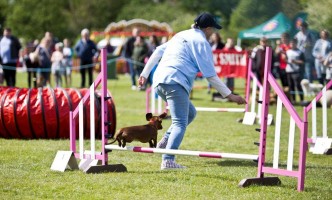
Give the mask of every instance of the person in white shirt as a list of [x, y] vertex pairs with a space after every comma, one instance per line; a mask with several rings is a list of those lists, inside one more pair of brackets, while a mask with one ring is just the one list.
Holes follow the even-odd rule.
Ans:
[[[287, 65], [285, 70], [286, 72], [289, 88], [291, 95], [291, 102], [294, 104], [296, 101], [296, 95], [294, 94], [298, 93], [300, 97], [301, 103], [304, 99], [303, 92], [301, 84], [301, 71], [303, 71], [303, 67], [304, 61], [304, 56], [302, 52], [297, 48], [297, 41], [298, 40], [294, 39], [290, 41], [290, 49], [286, 51], [287, 61]], [[297, 91], [296, 93], [295, 89], [296, 87]]]
[[[193, 83], [198, 72], [201, 72], [218, 92], [224, 97], [239, 104], [244, 104], [247, 102], [242, 97], [233, 94], [219, 78], [215, 72], [213, 59], [212, 50], [208, 40], [213, 32], [222, 28], [215, 20], [211, 14], [207, 13], [201, 13], [194, 21], [193, 29], [186, 30], [178, 33], [170, 40], [166, 43], [158, 47], [151, 56], [146, 65], [138, 80], [139, 86], [144, 85], [153, 67], [159, 62], [153, 77], [153, 86], [161, 98], [166, 101], [169, 107], [172, 123], [170, 127], [166, 132], [164, 136], [157, 145], [157, 148], [178, 149], [182, 141], [187, 126], [192, 122], [196, 115], [196, 110], [190, 100], [189, 96], [193, 86]], [[176, 163], [174, 155], [163, 154], [162, 158], [161, 169], [181, 169], [185, 167]]]
[[332, 43], [329, 38], [329, 32], [326, 30], [322, 30], [320, 33], [320, 39], [317, 40], [314, 46], [313, 51], [312, 53], [315, 58], [315, 66], [318, 82], [323, 85], [328, 82], [326, 82], [326, 77], [327, 69], [325, 65], [324, 66], [324, 61], [329, 53], [330, 52], [332, 51]]
[[70, 48], [70, 43], [69, 39], [65, 38], [63, 41], [64, 46], [63, 49], [64, 64], [65, 68], [65, 77], [66, 87], [70, 87], [71, 85], [71, 81], [72, 63], [73, 51], [71, 47]]
[[62, 85], [62, 80], [61, 76], [65, 73], [65, 67], [63, 63], [64, 62], [63, 49], [63, 43], [56, 43], [55, 46], [55, 50], [52, 54], [51, 59], [52, 64], [51, 69], [55, 79], [56, 87], [61, 87]]
[[325, 65], [327, 69], [326, 70], [326, 81], [328, 82], [332, 80], [332, 50], [326, 57], [326, 59], [324, 61], [324, 67]]

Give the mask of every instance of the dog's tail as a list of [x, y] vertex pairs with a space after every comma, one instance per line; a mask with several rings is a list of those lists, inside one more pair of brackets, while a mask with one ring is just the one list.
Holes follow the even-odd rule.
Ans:
[[112, 144], [116, 142], [118, 140], [115, 138], [113, 139], [112, 137], [113, 141], [106, 143], [108, 144]]
[[114, 139], [112, 141], [107, 143], [108, 144], [112, 144], [116, 142], [118, 138], [118, 136], [122, 131], [123, 130], [119, 130], [114, 136], [113, 134], [113, 137], [109, 139]]

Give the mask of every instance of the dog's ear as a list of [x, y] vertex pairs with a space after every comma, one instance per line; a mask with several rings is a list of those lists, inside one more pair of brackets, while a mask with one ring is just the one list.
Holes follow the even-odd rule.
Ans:
[[146, 120], [148, 121], [153, 117], [152, 113], [147, 113], [146, 116]]
[[160, 115], [158, 116], [162, 119], [166, 118], [167, 114], [168, 113], [164, 112]]

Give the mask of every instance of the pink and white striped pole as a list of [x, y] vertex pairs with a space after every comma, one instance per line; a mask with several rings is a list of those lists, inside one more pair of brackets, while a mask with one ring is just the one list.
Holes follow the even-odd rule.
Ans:
[[242, 113], [245, 112], [245, 108], [217, 108], [201, 107], [196, 107], [197, 112], [198, 111], [213, 112], [238, 112]]
[[219, 158], [232, 159], [253, 160], [258, 160], [258, 155], [243, 154], [231, 153], [225, 153], [207, 152], [199, 151], [183, 150], [165, 149], [153, 148], [149, 148], [134, 146], [119, 147], [118, 145], [105, 145], [105, 149], [111, 150], [130, 151], [141, 153], [150, 153], [163, 154], [180, 155], [193, 156], [211, 158]]

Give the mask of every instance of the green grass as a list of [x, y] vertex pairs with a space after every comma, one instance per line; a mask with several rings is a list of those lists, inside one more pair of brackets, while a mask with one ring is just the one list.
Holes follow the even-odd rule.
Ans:
[[[28, 140], [0, 139], [0, 199], [145, 199], [209, 199], [331, 199], [332, 191], [332, 156], [307, 154], [306, 184], [304, 192], [296, 192], [297, 182], [295, 178], [287, 177], [280, 177], [282, 184], [278, 186], [255, 186], [247, 188], [238, 188], [238, 184], [242, 179], [257, 176], [257, 163], [250, 161], [213, 159], [184, 156], [177, 156], [177, 162], [188, 167], [185, 171], [160, 171], [161, 154], [141, 154], [130, 152], [115, 151], [109, 154], [109, 164], [123, 163], [127, 168], [129, 172], [121, 173], [87, 174], [80, 171], [72, 171], [68, 170], [64, 173], [51, 171], [50, 167], [58, 150], [69, 150], [69, 140]], [[190, 150], [237, 153], [257, 154], [259, 148], [252, 143], [259, 140], [259, 133], [255, 131], [258, 125], [248, 126], [237, 123], [235, 119], [244, 117], [242, 113], [224, 113], [198, 112], [196, 119], [188, 128], [180, 148]], [[129, 77], [120, 75], [118, 80], [108, 80], [108, 88], [114, 97], [117, 113], [117, 128], [145, 123], [145, 92], [131, 91]], [[232, 103], [212, 102], [210, 97], [203, 88], [194, 91], [193, 102], [195, 106], [224, 107], [240, 107]], [[289, 116], [283, 111], [282, 140], [280, 162], [282, 166], [286, 165]], [[268, 126], [267, 163], [272, 163], [272, 153], [274, 126]], [[18, 86], [26, 87], [26, 74], [17, 74]], [[159, 140], [170, 123], [170, 119], [163, 121], [164, 130], [159, 132]], [[74, 87], [79, 87], [79, 75], [73, 73]], [[204, 86], [208, 83], [204, 80], [195, 83]], [[236, 80], [238, 88], [243, 87], [242, 81]], [[294, 154], [294, 162], [297, 162], [298, 154], [297, 149]], [[275, 106], [270, 106], [270, 113], [275, 113]], [[129, 145], [149, 146], [136, 142]], [[300, 114], [302, 117], [302, 108], [296, 107]], [[244, 93], [242, 88], [235, 92]], [[328, 122], [330, 131], [332, 123]], [[297, 138], [294, 144], [298, 144]]]

